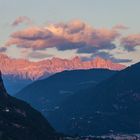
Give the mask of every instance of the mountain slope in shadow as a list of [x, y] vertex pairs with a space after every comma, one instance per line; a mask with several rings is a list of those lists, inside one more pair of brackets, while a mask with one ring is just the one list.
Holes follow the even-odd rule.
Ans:
[[53, 129], [45, 118], [39, 112], [34, 109], [28, 104], [23, 101], [21, 101], [9, 95], [8, 94], [5, 88], [0, 73], [0, 139], [5, 140], [51, 140], [55, 139], [56, 134], [54, 129]]
[[96, 85], [100, 82], [110, 77], [118, 71], [113, 71], [105, 69], [92, 69], [90, 70], [80, 70], [66, 71], [59, 73], [56, 74], [48, 78], [43, 80], [37, 81], [28, 86], [19, 92], [16, 96], [17, 97], [24, 100], [28, 102], [34, 107], [40, 111], [41, 111], [46, 117], [48, 113], [53, 111], [59, 109], [59, 105], [60, 103], [68, 98], [78, 91], [87, 88], [92, 87]]
[[59, 105], [59, 109], [52, 112], [48, 115], [48, 118], [55, 128], [60, 131], [70, 134], [74, 134], [87, 135], [92, 134], [96, 135], [105, 134], [112, 132], [117, 133], [140, 133], [140, 63], [131, 66], [117, 73], [110, 78], [100, 83], [95, 87], [93, 87], [83, 90], [72, 96]]

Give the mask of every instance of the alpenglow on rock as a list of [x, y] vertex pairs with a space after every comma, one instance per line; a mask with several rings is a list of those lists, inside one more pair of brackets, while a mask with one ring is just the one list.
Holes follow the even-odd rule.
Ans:
[[64, 71], [65, 70], [71, 70], [84, 69], [103, 68], [113, 70], [121, 70], [125, 68], [125, 66], [120, 64], [111, 62], [110, 60], [106, 60], [102, 58], [98, 57], [92, 60], [88, 61], [83, 61], [78, 57], [74, 57], [74, 58], [70, 60], [66, 59], [56, 58], [48, 59], [36, 62], [32, 62], [27, 60], [21, 59], [16, 59], [10, 58], [7, 56], [3, 54], [0, 54], [0, 66], [1, 70], [4, 75], [12, 75], [20, 77], [24, 79], [30, 79], [35, 80], [42, 77], [46, 77], [55, 73]]

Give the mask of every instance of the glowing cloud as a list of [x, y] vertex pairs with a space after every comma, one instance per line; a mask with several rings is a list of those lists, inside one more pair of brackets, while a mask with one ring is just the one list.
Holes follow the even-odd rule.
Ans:
[[78, 20], [77, 20], [66, 23], [51, 24], [45, 27], [33, 27], [18, 31], [11, 34], [11, 38], [7, 41], [6, 46], [10, 46], [15, 45], [18, 47], [27, 48], [31, 48], [34, 50], [40, 50], [48, 48], [56, 47], [59, 50], [66, 50], [77, 49], [78, 54], [79, 53], [92, 53], [92, 51], [103, 49], [107, 49], [110, 50], [115, 48], [116, 47], [113, 43], [118, 37], [120, 35], [118, 31], [114, 29], [104, 29], [106, 28], [98, 29], [94, 28], [83, 22]]
[[19, 18], [18, 16], [16, 20], [15, 18], [15, 20], [12, 24], [12, 26], [17, 26], [22, 23], [31, 24], [32, 23], [31, 19], [25, 16], [20, 16]]
[[113, 27], [113, 29], [120, 30], [127, 30], [128, 28], [128, 27], [122, 24], [117, 24], [117, 25]]
[[130, 35], [126, 36], [128, 37], [123, 37], [121, 40], [121, 45], [123, 45], [126, 50], [129, 51], [135, 51], [135, 47], [138, 46], [140, 46], [140, 34], [134, 34]]

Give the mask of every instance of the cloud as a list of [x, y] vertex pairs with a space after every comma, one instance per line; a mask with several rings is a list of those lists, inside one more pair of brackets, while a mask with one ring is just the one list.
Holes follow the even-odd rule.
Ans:
[[54, 47], [61, 44], [66, 42], [64, 38], [57, 36], [53, 34], [48, 30], [43, 28], [35, 27], [31, 27], [33, 28], [28, 28], [24, 30], [16, 32], [11, 35], [11, 39], [6, 43], [6, 46], [16, 45], [17, 47], [26, 48], [32, 48], [34, 50], [40, 50], [48, 48]]
[[131, 34], [133, 35], [129, 35], [127, 36], [122, 38], [121, 41], [121, 45], [126, 49], [124, 50], [131, 51], [135, 51], [135, 47], [140, 46], [140, 34]]
[[111, 58], [112, 62], [119, 63], [127, 63], [132, 62], [132, 59], [128, 59], [118, 58], [113, 57]]
[[19, 18], [18, 16], [12, 24], [12, 26], [17, 26], [22, 23], [29, 24], [33, 23], [32, 22], [31, 19], [25, 16], [20, 16]]
[[7, 48], [3, 47], [0, 47], [0, 52], [3, 53], [1, 52], [6, 52]]
[[108, 49], [106, 50], [111, 50], [116, 48], [116, 45], [110, 42], [107, 42], [100, 44], [100, 47], [98, 47], [94, 46], [96, 47], [92, 46], [84, 45], [80, 47], [77, 51], [77, 53], [93, 53], [97, 52], [101, 50]]
[[132, 62], [132, 59], [123, 59], [114, 57], [113, 55], [109, 53], [104, 51], [100, 51], [100, 52], [93, 53], [90, 57], [82, 57], [82, 60], [88, 61], [86, 60], [92, 60], [93, 58], [100, 57], [107, 60], [110, 60], [115, 63], [125, 63]]
[[107, 52], [97, 52], [97, 53], [92, 55], [92, 57], [97, 57], [98, 56], [108, 60], [111, 60], [112, 62], [119, 63], [127, 63], [133, 61], [130, 59], [123, 59], [114, 57], [113, 55]]
[[118, 37], [120, 35], [118, 31], [114, 29], [104, 29], [106, 28], [98, 29], [94, 28], [88, 25], [88, 24], [78, 20], [77, 20], [66, 23], [49, 24], [48, 26], [42, 27], [33, 27], [27, 28], [23, 30], [15, 32], [11, 34], [11, 38], [7, 41], [6, 46], [10, 46], [14, 45], [18, 47], [27, 48], [31, 48], [34, 50], [41, 50], [43, 49], [56, 47], [59, 50], [68, 50], [77, 49], [78, 54], [79, 53], [91, 53], [96, 50], [105, 49], [110, 50], [115, 48], [116, 47], [113, 43]]
[[120, 30], [127, 30], [128, 28], [128, 27], [122, 24], [117, 24], [117, 25], [113, 27], [113, 29]]
[[54, 55], [46, 54], [45, 54], [41, 52], [36, 52], [35, 51], [31, 52], [28, 56], [31, 58], [36, 59], [43, 59], [47, 57], [52, 57]]

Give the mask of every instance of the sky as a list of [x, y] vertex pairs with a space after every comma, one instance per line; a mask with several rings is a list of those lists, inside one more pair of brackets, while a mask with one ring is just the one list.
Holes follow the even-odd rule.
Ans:
[[0, 0], [0, 52], [14, 58], [21, 58], [28, 59], [34, 61], [38, 61], [44, 59], [49, 59], [53, 57], [67, 58], [71, 58], [75, 56], [79, 56], [83, 60], [88, 60], [92, 59], [97, 56], [127, 65], [130, 65], [139, 61], [140, 61], [140, 20], [139, 16], [140, 12], [140, 0], [72, 0], [14, 0], [11, 1], [7, 0]]

